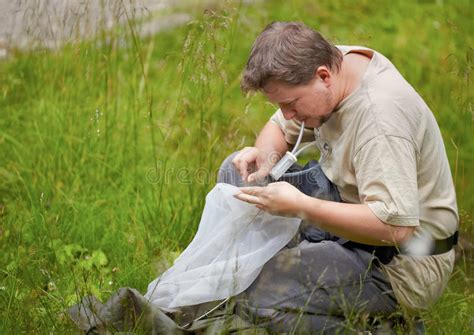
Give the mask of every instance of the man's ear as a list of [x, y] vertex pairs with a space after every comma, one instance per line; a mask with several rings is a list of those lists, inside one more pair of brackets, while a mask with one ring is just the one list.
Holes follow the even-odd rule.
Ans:
[[321, 80], [325, 83], [329, 84], [331, 77], [331, 73], [329, 69], [327, 67], [323, 65], [318, 67], [315, 72], [315, 77], [320, 79]]

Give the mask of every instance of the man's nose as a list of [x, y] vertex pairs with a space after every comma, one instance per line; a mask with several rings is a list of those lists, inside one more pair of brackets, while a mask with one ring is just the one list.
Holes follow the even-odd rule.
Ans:
[[288, 120], [289, 120], [295, 117], [296, 113], [296, 110], [286, 107], [279, 106], [285, 119]]

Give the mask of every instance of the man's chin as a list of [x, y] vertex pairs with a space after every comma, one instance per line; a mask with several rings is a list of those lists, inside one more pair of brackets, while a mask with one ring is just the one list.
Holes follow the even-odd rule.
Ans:
[[303, 122], [305, 122], [305, 128], [318, 128], [321, 124], [320, 120], [312, 119], [307, 119]]
[[305, 121], [305, 127], [312, 128], [318, 128], [322, 125], [329, 120], [332, 115], [332, 113], [318, 118], [317, 119], [311, 118], [312, 119], [308, 118]]

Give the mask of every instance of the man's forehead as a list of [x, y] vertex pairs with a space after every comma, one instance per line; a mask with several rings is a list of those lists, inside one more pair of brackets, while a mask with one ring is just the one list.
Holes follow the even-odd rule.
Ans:
[[273, 81], [274, 82], [270, 82], [263, 87], [263, 92], [270, 101], [274, 103], [287, 103], [296, 98], [298, 94], [299, 94], [297, 90], [298, 86], [291, 86], [285, 83]]
[[291, 91], [291, 87], [288, 85], [282, 82], [276, 81], [270, 81], [263, 87], [263, 91], [265, 94], [269, 94], [273, 95], [278, 94], [287, 93]]
[[273, 94], [277, 92], [278, 90], [278, 84], [274, 81], [270, 81], [264, 85], [263, 88], [263, 92], [266, 94]]

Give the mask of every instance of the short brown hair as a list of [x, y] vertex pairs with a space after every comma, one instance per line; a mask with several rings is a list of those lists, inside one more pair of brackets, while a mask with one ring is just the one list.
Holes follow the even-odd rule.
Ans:
[[273, 22], [262, 31], [254, 43], [241, 81], [241, 87], [244, 92], [261, 90], [271, 80], [281, 81], [290, 85], [308, 84], [313, 78], [316, 70], [319, 66], [326, 65], [330, 70], [339, 71], [342, 60], [342, 54], [335, 46], [330, 43], [318, 32], [302, 23], [296, 22]]

